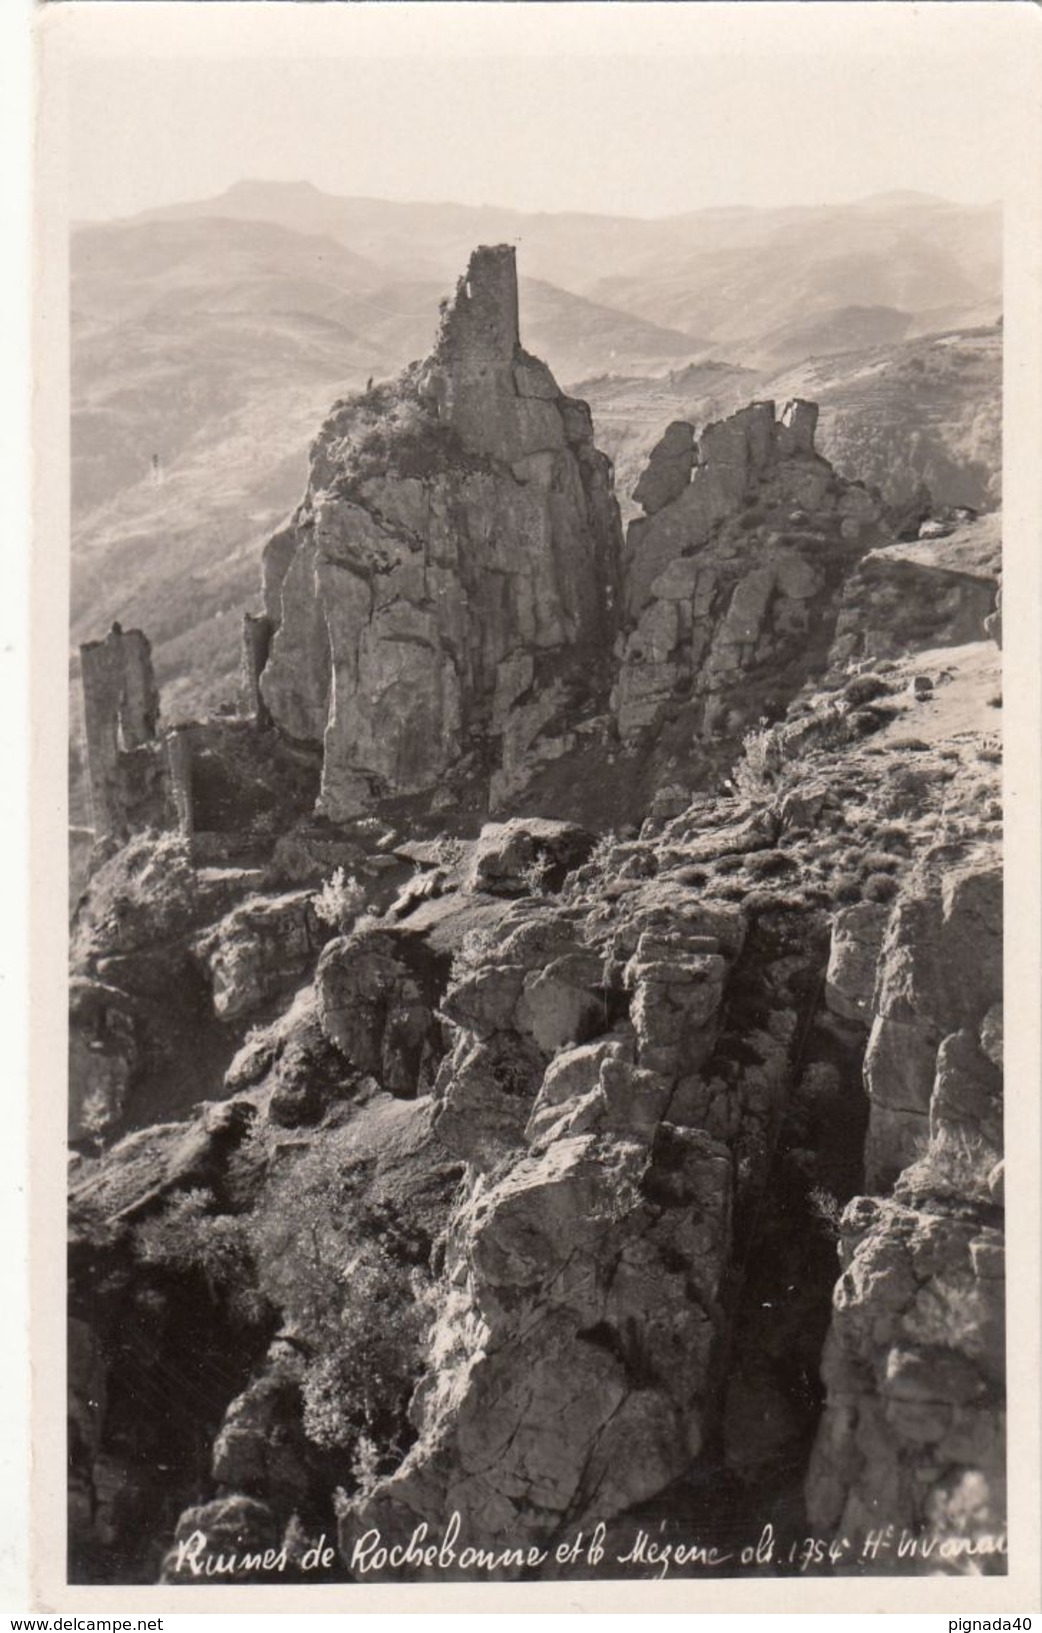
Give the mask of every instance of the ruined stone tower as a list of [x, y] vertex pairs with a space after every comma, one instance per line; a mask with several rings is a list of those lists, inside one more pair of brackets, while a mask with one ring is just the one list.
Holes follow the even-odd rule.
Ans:
[[321, 812], [337, 821], [356, 814], [376, 798], [432, 793], [451, 799], [450, 781], [463, 762], [484, 767], [493, 808], [519, 791], [540, 761], [562, 752], [556, 723], [567, 700], [572, 711], [606, 705], [621, 534], [609, 460], [595, 448], [588, 405], [563, 395], [547, 365], [524, 351], [519, 341], [516, 260], [510, 245], [476, 249], [445, 316], [435, 352], [396, 381], [337, 405], [313, 446], [311, 476], [303, 504], [265, 552], [265, 600], [274, 633], [258, 691], [275, 724], [290, 736], [324, 743]]
[[128, 830], [131, 808], [148, 799], [150, 781], [147, 762], [153, 761], [160, 700], [153, 673], [150, 644], [141, 630], [124, 631], [116, 622], [104, 640], [85, 643], [80, 648], [86, 753], [92, 821], [96, 840], [108, 836], [123, 837]]

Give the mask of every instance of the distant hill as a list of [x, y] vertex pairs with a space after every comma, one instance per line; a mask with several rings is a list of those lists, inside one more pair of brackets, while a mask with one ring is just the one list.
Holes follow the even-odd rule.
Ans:
[[[674, 253], [660, 260], [606, 273], [583, 293], [676, 327], [711, 336], [717, 352], [744, 363], [762, 355], [768, 342], [795, 321], [805, 322], [860, 308], [890, 308], [935, 329], [995, 319], [1001, 311], [1001, 215], [998, 207], [968, 207], [899, 195], [847, 206], [763, 211], [709, 211], [683, 219], [689, 230], [685, 239], [677, 227]], [[841, 333], [838, 349], [865, 342]]]
[[768, 393], [780, 400], [801, 394], [821, 404], [820, 447], [842, 474], [876, 484], [890, 500], [899, 500], [923, 479], [938, 503], [991, 510], [1001, 502], [1002, 420], [1002, 328], [997, 323], [985, 327], [914, 338], [900, 344], [839, 356], [809, 359], [771, 378]]
[[890, 193], [843, 205], [715, 208], [657, 219], [570, 213], [528, 213], [500, 207], [336, 197], [307, 184], [243, 181], [216, 198], [157, 210], [137, 220], [156, 223], [217, 217], [263, 222], [335, 240], [360, 256], [409, 280], [454, 277], [477, 242], [515, 242], [523, 273], [664, 326], [720, 342], [765, 336], [796, 317], [851, 306], [888, 306], [916, 317], [931, 310], [939, 315], [929, 328], [954, 327], [997, 317], [1001, 299], [1001, 207], [967, 206], [913, 192]]
[[914, 327], [915, 319], [912, 314], [886, 306], [854, 306], [836, 307], [807, 315], [801, 315], [741, 349], [747, 361], [760, 368], [774, 370], [810, 357], [826, 356], [892, 344], [905, 338]]

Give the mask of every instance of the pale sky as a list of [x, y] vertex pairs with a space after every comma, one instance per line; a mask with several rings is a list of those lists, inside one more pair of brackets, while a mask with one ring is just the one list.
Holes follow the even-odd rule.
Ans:
[[[240, 179], [307, 180], [328, 192], [404, 199], [506, 204], [525, 209], [659, 215], [716, 205], [836, 202], [894, 189], [916, 189], [965, 202], [1000, 198], [1008, 152], [1003, 127], [1009, 64], [989, 64], [980, 35], [958, 25], [981, 6], [844, 5], [656, 5], [180, 6], [175, 34], [160, 28], [165, 7], [120, 7], [118, 34], [104, 28], [108, 7], [81, 7], [69, 82], [68, 186], [73, 217], [107, 218], [161, 204], [215, 195]], [[221, 22], [237, 13], [235, 32]]]

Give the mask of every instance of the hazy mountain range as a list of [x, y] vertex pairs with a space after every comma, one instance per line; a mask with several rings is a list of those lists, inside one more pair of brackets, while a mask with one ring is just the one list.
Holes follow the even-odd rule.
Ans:
[[821, 447], [839, 466], [897, 492], [925, 475], [941, 500], [987, 506], [997, 501], [1001, 376], [1001, 220], [999, 208], [959, 206], [919, 194], [891, 194], [840, 207], [711, 210], [657, 220], [337, 198], [304, 184], [240, 183], [218, 198], [74, 228], [71, 242], [73, 642], [102, 633], [113, 617], [142, 625], [152, 637], [167, 707], [189, 710], [228, 695], [237, 657], [237, 617], [257, 596], [260, 545], [303, 491], [309, 443], [332, 400], [425, 354], [435, 333], [439, 308], [478, 242], [517, 244], [524, 342], [593, 405], [599, 441], [616, 458], [620, 498], [625, 502], [647, 450], [673, 417], [704, 421], [754, 397], [806, 394], [822, 402]]

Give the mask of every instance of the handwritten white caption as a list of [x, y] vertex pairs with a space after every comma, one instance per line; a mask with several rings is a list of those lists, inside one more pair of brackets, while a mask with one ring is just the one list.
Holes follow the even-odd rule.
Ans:
[[[548, 1550], [535, 1545], [493, 1548], [460, 1544], [461, 1518], [455, 1511], [440, 1535], [433, 1536], [426, 1521], [417, 1525], [407, 1543], [385, 1543], [375, 1527], [356, 1540], [346, 1564], [355, 1578], [398, 1571], [493, 1573], [539, 1569], [553, 1559], [555, 1565], [593, 1571], [618, 1567], [654, 1571], [661, 1580], [674, 1568], [722, 1571], [726, 1568], [807, 1571], [814, 1567], [853, 1568], [890, 1563], [939, 1562], [1007, 1554], [1005, 1534], [962, 1536], [934, 1531], [916, 1532], [890, 1525], [871, 1530], [859, 1538], [809, 1536], [781, 1542], [768, 1522], [756, 1540], [726, 1552], [701, 1542], [657, 1541], [640, 1528], [624, 1553], [608, 1554], [606, 1525], [600, 1523], [588, 1534], [582, 1530]], [[254, 1553], [211, 1553], [204, 1533], [198, 1530], [177, 1545], [175, 1572], [196, 1577], [284, 1572], [290, 1563], [286, 1547]], [[332, 1567], [337, 1553], [324, 1536], [292, 1564], [303, 1573]]]

